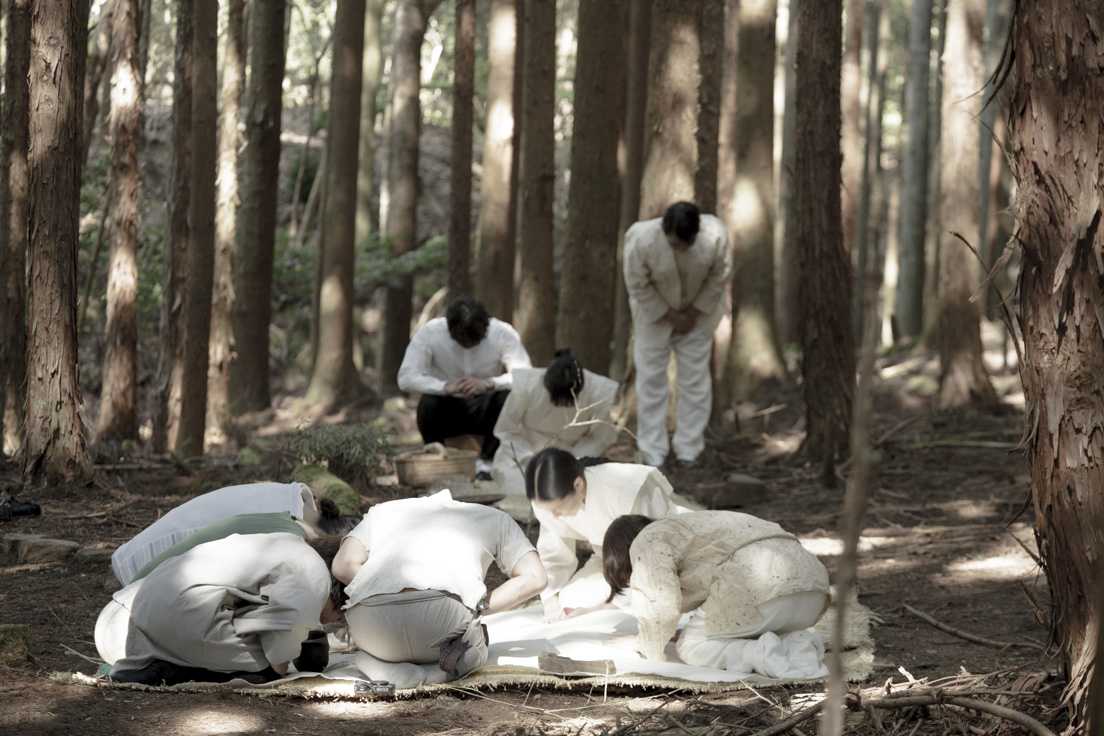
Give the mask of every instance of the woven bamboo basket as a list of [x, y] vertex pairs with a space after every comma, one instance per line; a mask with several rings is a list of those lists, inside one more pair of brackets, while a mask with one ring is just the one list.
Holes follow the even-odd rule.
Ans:
[[399, 482], [404, 485], [422, 487], [430, 485], [434, 480], [446, 477], [463, 476], [467, 478], [474, 478], [476, 461], [479, 452], [472, 450], [463, 450], [445, 447], [443, 451], [433, 451], [419, 450], [403, 453], [393, 458]]

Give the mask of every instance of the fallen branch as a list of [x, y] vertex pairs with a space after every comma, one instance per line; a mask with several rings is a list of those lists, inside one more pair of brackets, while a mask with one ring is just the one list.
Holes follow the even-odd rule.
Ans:
[[794, 715], [789, 718], [774, 725], [766, 729], [757, 732], [752, 736], [775, 736], [792, 729], [797, 725], [815, 716], [822, 711], [825, 705], [826, 701], [822, 700], [809, 708]]
[[986, 713], [1023, 726], [1038, 736], [1057, 736], [1039, 721], [1027, 715], [1005, 707], [983, 701], [952, 695], [945, 695], [941, 692], [928, 692], [930, 693], [888, 698], [866, 702], [870, 707], [885, 709], [949, 704]]
[[1001, 642], [982, 637], [954, 628], [939, 621], [929, 615], [906, 604], [901, 604], [904, 609], [940, 630], [966, 640], [983, 645], [1001, 649], [1016, 646], [1031, 648], [1045, 652], [1047, 648], [1034, 642]]

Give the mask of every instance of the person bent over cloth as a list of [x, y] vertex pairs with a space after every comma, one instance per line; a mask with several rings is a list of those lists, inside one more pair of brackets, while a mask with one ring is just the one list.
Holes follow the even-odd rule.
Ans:
[[294, 533], [280, 533], [234, 535], [199, 545], [162, 563], [145, 578], [127, 587], [132, 597], [124, 603], [130, 614], [124, 657], [115, 662], [109, 676], [112, 680], [156, 685], [186, 682], [224, 682], [238, 677], [257, 685], [286, 675], [289, 663], [317, 647], [307, 643], [320, 625], [340, 619], [344, 587], [332, 579], [329, 568], [341, 542], [338, 536], [324, 536], [306, 540]]
[[[373, 506], [363, 521], [346, 536], [332, 566], [335, 578], [345, 583], [348, 596], [345, 614], [350, 636], [359, 650], [354, 661], [369, 679], [390, 681], [399, 689], [460, 678], [487, 662], [487, 634], [479, 619], [482, 614], [507, 610], [542, 591], [547, 576], [535, 550], [515, 521], [502, 511], [487, 506], [453, 501], [447, 489], [429, 497], [392, 501]], [[487, 595], [484, 577], [492, 560], [511, 578]]]
[[640, 515], [622, 516], [611, 524], [603, 540], [605, 577], [614, 595], [631, 588], [633, 612], [638, 621], [637, 648], [646, 659], [661, 660], [683, 613], [694, 611], [675, 648], [684, 663], [747, 674], [757, 673], [774, 678], [796, 679], [826, 676], [823, 641], [813, 627], [830, 602], [828, 573], [821, 562], [778, 524], [739, 512], [701, 511], [654, 520]]

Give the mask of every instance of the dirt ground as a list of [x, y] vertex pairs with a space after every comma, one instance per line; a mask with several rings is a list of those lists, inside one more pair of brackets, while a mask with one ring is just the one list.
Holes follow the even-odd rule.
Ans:
[[[994, 382], [1005, 401], [1001, 412], [934, 415], [928, 407], [936, 364], [931, 355], [912, 353], [881, 361], [871, 429], [880, 458], [865, 522], [859, 569], [860, 600], [877, 613], [875, 668], [870, 680], [851, 688], [876, 701], [880, 685], [917, 680], [1031, 715], [1058, 732], [1065, 726], [1057, 701], [1061, 686], [1053, 653], [1041, 651], [1049, 633], [1035, 609], [1047, 611], [1047, 586], [1027, 550], [1034, 549], [1027, 463], [1017, 446], [1022, 432], [1022, 400], [1015, 371], [994, 364]], [[11, 554], [0, 554], [0, 622], [30, 625], [33, 662], [0, 664], [0, 732], [7, 734], [310, 734], [505, 734], [756, 733], [783, 720], [823, 690], [811, 686], [697, 696], [665, 691], [571, 692], [520, 689], [395, 700], [315, 702], [292, 698], [109, 690], [51, 681], [50, 672], [95, 672], [98, 664], [93, 638], [94, 620], [116, 585], [107, 561], [20, 565]], [[124, 457], [101, 463], [98, 482], [87, 488], [32, 491], [15, 488], [14, 468], [0, 468], [0, 490], [42, 504], [43, 516], [0, 521], [0, 534], [37, 533], [111, 550], [166, 511], [205, 489], [252, 480], [286, 480], [291, 465], [275, 451], [251, 466], [233, 449], [186, 465], [152, 457]], [[802, 436], [803, 409], [800, 386], [784, 386], [738, 407], [739, 427], [730, 413], [710, 433], [704, 466], [690, 470], [669, 469], [675, 489], [692, 495], [697, 487], [736, 471], [764, 480], [769, 494], [741, 510], [776, 521], [798, 534], [834, 574], [839, 552], [842, 488], [824, 489], [817, 469], [792, 455]], [[1026, 733], [1024, 727], [952, 706], [888, 709], [881, 705], [849, 715], [848, 731], [861, 734]], [[252, 420], [258, 437], [296, 419], [276, 409]], [[366, 505], [411, 489], [382, 489], [365, 497]], [[817, 724], [809, 719], [792, 732], [812, 734]], [[378, 406], [361, 406], [360, 416], [376, 416]], [[632, 452], [627, 438], [614, 453]]]

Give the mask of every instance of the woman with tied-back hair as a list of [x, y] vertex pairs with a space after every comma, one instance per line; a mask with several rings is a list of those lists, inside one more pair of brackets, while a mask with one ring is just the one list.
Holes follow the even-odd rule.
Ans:
[[638, 622], [637, 649], [647, 659], [662, 660], [683, 613], [694, 612], [676, 642], [676, 651], [685, 664], [785, 679], [826, 677], [823, 640], [813, 627], [830, 603], [829, 576], [823, 564], [792, 535], [776, 523], [747, 514], [728, 511], [703, 511], [655, 520], [642, 515], [623, 516], [610, 524], [603, 541], [605, 579], [611, 587], [610, 599], [631, 589], [632, 611]]
[[602, 455], [616, 440], [617, 431], [612, 422], [610, 412], [620, 386], [616, 381], [584, 369], [568, 347], [557, 349], [554, 359], [546, 369], [525, 368], [512, 370], [513, 386], [494, 428], [494, 433], [500, 444], [495, 454], [492, 474], [502, 493], [521, 495], [525, 490], [523, 472], [536, 452], [549, 447], [565, 450], [577, 457]]
[[[643, 514], [658, 518], [690, 511], [675, 502], [671, 485], [659, 470], [648, 465], [615, 463], [603, 458], [576, 458], [564, 450], [549, 448], [538, 453], [527, 466], [525, 477], [526, 492], [540, 526], [537, 551], [548, 575], [548, 585], [542, 595], [546, 623], [604, 608], [613, 608], [609, 587], [602, 575], [602, 541], [608, 527], [618, 517], [627, 514]], [[590, 559], [579, 569], [576, 551], [577, 541], [589, 542], [594, 551]], [[627, 602], [617, 601], [624, 608]]]

